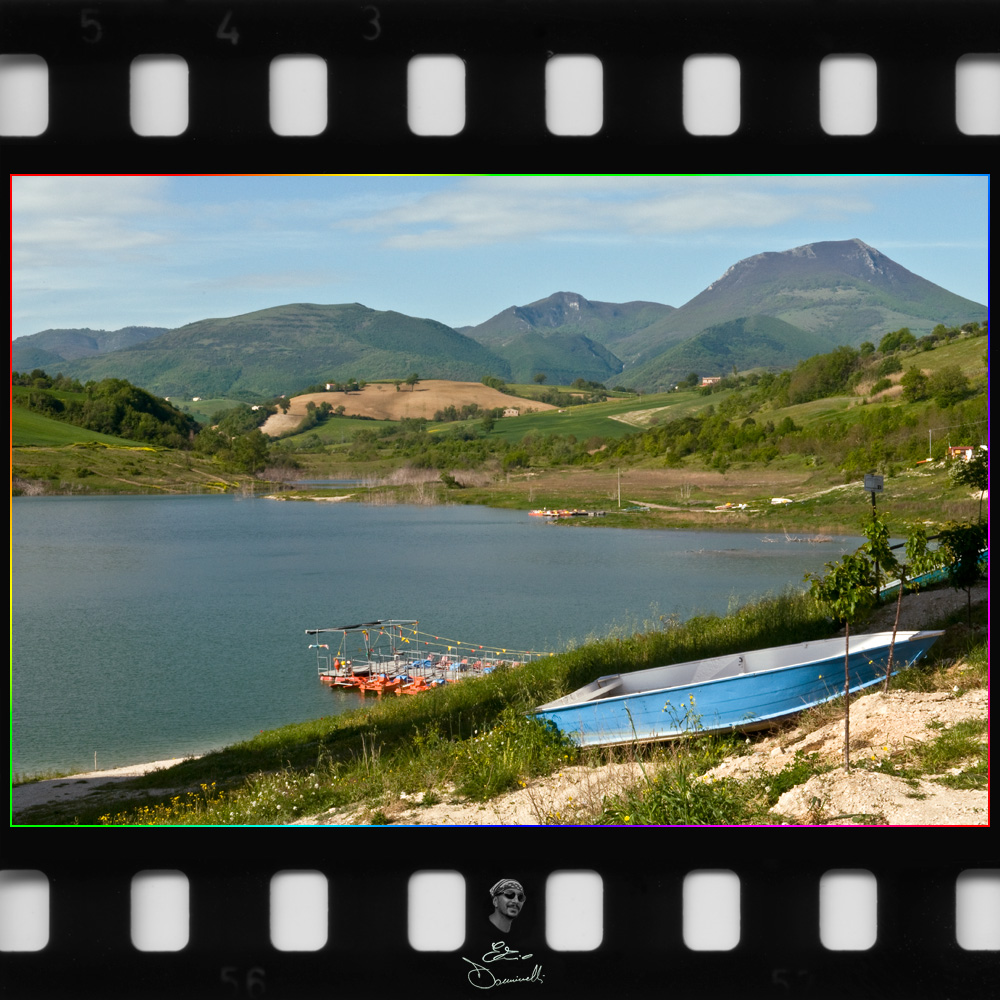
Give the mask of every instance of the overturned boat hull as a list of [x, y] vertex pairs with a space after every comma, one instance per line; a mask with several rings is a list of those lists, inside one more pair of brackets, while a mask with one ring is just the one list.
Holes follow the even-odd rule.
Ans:
[[[600, 746], [670, 739], [695, 733], [716, 733], [763, 728], [843, 694], [845, 678], [845, 645], [843, 637], [756, 650], [602, 677], [572, 693], [534, 709], [537, 718], [551, 721], [559, 730], [582, 746]], [[848, 660], [851, 693], [884, 680], [892, 639], [892, 632], [852, 635]], [[913, 665], [941, 635], [941, 631], [897, 632], [893, 651], [892, 674]]]

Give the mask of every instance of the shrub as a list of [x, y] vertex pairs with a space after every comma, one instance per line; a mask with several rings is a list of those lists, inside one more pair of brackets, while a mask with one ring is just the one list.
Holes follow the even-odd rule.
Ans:
[[963, 400], [969, 393], [969, 381], [958, 366], [954, 364], [945, 366], [932, 375], [928, 382], [928, 390], [938, 405], [943, 408], [948, 408]]

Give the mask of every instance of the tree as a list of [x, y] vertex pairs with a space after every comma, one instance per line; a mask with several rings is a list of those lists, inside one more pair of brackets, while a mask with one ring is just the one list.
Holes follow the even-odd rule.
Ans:
[[982, 521], [975, 523], [952, 523], [940, 531], [938, 536], [940, 545], [945, 549], [948, 556], [947, 571], [950, 585], [957, 590], [965, 590], [967, 594], [968, 624], [971, 629], [971, 591], [982, 575], [980, 557], [987, 540], [987, 527]]
[[901, 601], [904, 583], [904, 570], [894, 554], [890, 545], [890, 532], [885, 518], [879, 516], [873, 506], [872, 519], [866, 523], [863, 529], [866, 541], [859, 551], [865, 554], [872, 562], [873, 582], [873, 603], [878, 603], [882, 583], [888, 581], [894, 574], [899, 576], [899, 589], [894, 627], [886, 667], [885, 688], [887, 692], [893, 659], [895, 640], [901, 606]]
[[808, 574], [806, 578], [811, 580], [810, 590], [814, 598], [828, 609], [834, 617], [845, 624], [845, 671], [844, 692], [845, 712], [844, 735], [844, 753], [845, 771], [850, 772], [849, 739], [849, 699], [850, 683], [849, 660], [849, 642], [850, 624], [871, 607], [875, 600], [873, 591], [874, 579], [873, 566], [865, 555], [860, 552], [853, 555], [844, 555], [838, 564], [827, 563], [828, 573], [821, 578]]
[[898, 629], [902, 598], [910, 577], [924, 573], [936, 568], [940, 565], [940, 557], [937, 553], [928, 551], [928, 539], [923, 526], [918, 524], [911, 528], [905, 544], [905, 562], [897, 563], [898, 583], [899, 583], [892, 637], [886, 669], [884, 691], [888, 691], [893, 659], [895, 641]]
[[886, 353], [901, 349], [905, 349], [916, 343], [916, 338], [906, 326], [900, 329], [886, 334], [881, 340], [878, 348], [880, 353]]
[[926, 398], [928, 394], [928, 379], [918, 367], [912, 365], [905, 373], [900, 380], [904, 400], [908, 402], [915, 402]]
[[546, 373], [542, 372], [539, 372], [534, 375], [533, 380], [536, 383], [540, 385], [546, 381], [547, 377]]
[[948, 408], [964, 399], [969, 394], [969, 382], [957, 364], [945, 365], [930, 377], [928, 384], [928, 389], [938, 406], [944, 409]]
[[412, 392], [413, 390], [414, 392], [416, 384], [421, 380], [418, 374], [414, 372], [407, 377], [404, 381], [406, 385], [410, 386]]
[[984, 448], [979, 448], [969, 461], [960, 463], [952, 473], [952, 479], [954, 483], [980, 490], [979, 522], [982, 522], [982, 507], [983, 495], [988, 487], [988, 451]]
[[899, 570], [899, 564], [890, 546], [890, 534], [888, 526], [884, 518], [873, 512], [872, 521], [867, 521], [863, 530], [866, 540], [860, 551], [864, 553], [873, 563], [872, 571], [874, 579], [874, 598], [878, 599], [878, 590], [882, 582]]
[[232, 463], [238, 470], [253, 474], [262, 471], [267, 464], [269, 440], [263, 433], [256, 429], [242, 436], [233, 441], [232, 452]]

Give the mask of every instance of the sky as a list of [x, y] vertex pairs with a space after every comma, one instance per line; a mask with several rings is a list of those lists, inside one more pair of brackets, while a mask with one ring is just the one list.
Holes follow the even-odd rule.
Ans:
[[13, 176], [11, 181], [12, 337], [55, 328], [117, 329], [132, 325], [174, 328], [200, 319], [231, 316], [289, 303], [360, 303], [376, 310], [393, 310], [457, 327], [478, 324], [512, 305], [525, 305], [562, 290], [607, 303], [643, 300], [682, 306], [744, 257], [821, 241], [859, 238], [918, 275], [979, 303], [988, 302], [989, 175], [460, 175], [146, 176]]

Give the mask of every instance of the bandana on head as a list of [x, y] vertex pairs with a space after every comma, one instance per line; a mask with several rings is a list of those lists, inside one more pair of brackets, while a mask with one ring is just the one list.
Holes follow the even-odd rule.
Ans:
[[522, 895], [526, 895], [521, 884], [515, 880], [511, 879], [502, 879], [493, 886], [490, 891], [491, 899], [509, 888], [517, 889]]

